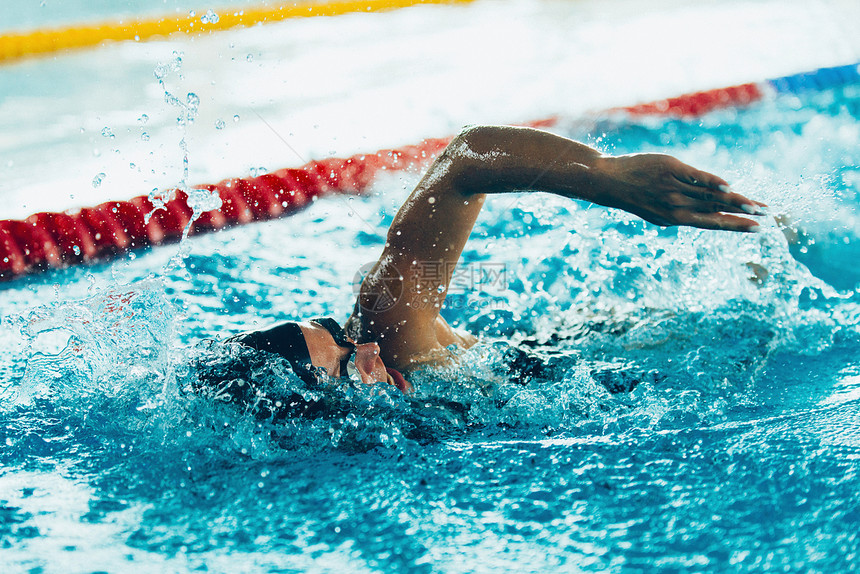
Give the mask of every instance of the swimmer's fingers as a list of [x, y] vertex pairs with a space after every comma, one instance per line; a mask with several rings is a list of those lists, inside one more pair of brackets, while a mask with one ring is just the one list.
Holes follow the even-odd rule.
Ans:
[[743, 232], [756, 232], [760, 230], [759, 224], [753, 220], [725, 213], [704, 213], [693, 211], [684, 211], [686, 212], [676, 214], [677, 218], [679, 224], [696, 227], [704, 229], [721, 230]]
[[727, 186], [720, 189], [715, 189], [685, 184], [681, 193], [692, 200], [691, 204], [696, 205], [698, 211], [723, 211], [737, 213], [744, 213], [752, 215], [765, 215], [763, 208], [767, 207], [766, 204], [752, 200], [740, 194], [731, 192]]
[[736, 213], [747, 213], [751, 215], [764, 215], [763, 208], [767, 205], [732, 191], [728, 184], [721, 183], [718, 187], [712, 187], [694, 179], [693, 182], [681, 182], [681, 193], [690, 198], [708, 205], [715, 204], [723, 207], [718, 211], [730, 211]]
[[[729, 184], [719, 177], [709, 173], [681, 164], [684, 168], [682, 172], [674, 176], [682, 185], [681, 192], [688, 197], [704, 202], [707, 206], [713, 204], [725, 206], [715, 211], [725, 211], [755, 215], [764, 215], [763, 209], [766, 204], [752, 200], [740, 194], [731, 191]], [[713, 211], [715, 210], [705, 207], [701, 211]]]
[[746, 203], [736, 204], [709, 198], [710, 196], [704, 195], [700, 198], [693, 198], [688, 194], [684, 193], [675, 199], [674, 203], [677, 207], [701, 213], [717, 213], [721, 212], [760, 216], [766, 213], [761, 209], [766, 206], [757, 203], [752, 206]]

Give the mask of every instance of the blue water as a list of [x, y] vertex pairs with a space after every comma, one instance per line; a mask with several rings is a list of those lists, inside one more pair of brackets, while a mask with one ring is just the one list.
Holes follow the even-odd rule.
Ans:
[[[860, 199], [860, 85], [802, 96], [783, 96], [740, 112], [722, 111], [694, 120], [604, 118], [566, 123], [558, 130], [614, 153], [660, 150], [726, 176], [738, 191], [768, 203], [783, 225], [769, 219], [760, 235], [657, 228], [616, 212], [546, 196], [503, 196], [491, 198], [468, 245], [445, 315], [481, 337], [481, 343], [463, 354], [459, 366], [419, 373], [412, 398], [384, 388], [304, 386], [279, 362], [258, 366], [253, 382], [273, 393], [292, 391], [325, 405], [320, 416], [272, 422], [189, 391], [195, 364], [230, 360], [203, 342], [277, 320], [349, 314], [357, 268], [379, 255], [387, 226], [419, 174], [395, 174], [379, 180], [367, 199], [325, 198], [294, 217], [201, 237], [97, 266], [60, 271], [3, 285], [0, 367], [0, 559], [5, 571], [444, 572], [853, 572], [860, 552], [860, 362], [860, 276], [856, 209]], [[515, 383], [521, 353], [532, 355], [530, 376]]]

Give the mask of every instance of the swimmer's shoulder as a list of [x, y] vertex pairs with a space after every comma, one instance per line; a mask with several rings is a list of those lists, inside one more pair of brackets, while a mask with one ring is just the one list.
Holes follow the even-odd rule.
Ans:
[[462, 329], [451, 327], [443, 317], [438, 316], [435, 322], [436, 339], [441, 347], [446, 348], [455, 345], [464, 349], [467, 349], [475, 345], [478, 341], [476, 336]]
[[462, 349], [467, 349], [475, 345], [478, 341], [477, 337], [461, 329], [452, 328], [443, 317], [437, 315], [428, 328], [403, 331], [409, 328], [409, 322], [404, 322], [391, 330], [395, 335], [393, 340], [391, 335], [385, 336], [385, 329], [374, 323], [376, 319], [369, 319], [363, 314], [354, 313], [346, 322], [346, 332], [355, 340], [361, 342], [376, 342], [380, 344], [382, 357], [386, 365], [405, 373], [426, 366], [438, 366], [450, 363], [452, 359], [451, 347], [455, 346]]
[[401, 367], [404, 372], [411, 372], [425, 368], [432, 367], [447, 366], [459, 360], [459, 354], [454, 349], [464, 350], [473, 346], [478, 342], [478, 338], [467, 331], [450, 326], [440, 315], [436, 320], [434, 326], [436, 338], [436, 344], [421, 352], [412, 354]]

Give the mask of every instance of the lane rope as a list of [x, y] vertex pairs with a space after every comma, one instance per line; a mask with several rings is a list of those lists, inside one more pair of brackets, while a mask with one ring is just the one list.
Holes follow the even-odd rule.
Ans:
[[423, 4], [462, 4], [475, 0], [331, 0], [326, 2], [303, 1], [275, 7], [255, 7], [240, 9], [222, 9], [215, 13], [176, 16], [177, 15], [90, 24], [72, 25], [22, 32], [13, 32], [0, 35], [0, 63], [9, 62], [23, 58], [97, 46], [105, 42], [130, 41], [142, 41], [181, 33], [197, 35], [211, 32], [275, 22], [291, 18], [341, 15], [349, 13], [386, 11]]
[[[187, 194], [181, 190], [173, 190], [171, 199], [157, 211], [148, 195], [137, 196], [127, 201], [110, 201], [91, 208], [55, 213], [36, 213], [23, 220], [0, 220], [0, 280], [48, 269], [101, 260], [132, 249], [156, 245], [180, 239], [192, 216]], [[430, 161], [447, 145], [449, 138], [426, 139], [417, 145], [353, 156], [346, 159], [335, 158], [312, 161], [298, 168], [287, 168], [253, 178], [235, 178], [196, 188], [218, 193], [223, 205], [219, 209], [205, 212], [191, 224], [190, 235], [235, 225], [281, 217], [308, 205], [317, 198], [331, 193], [358, 194], [367, 190], [379, 171], [418, 168]]]
[[683, 117], [695, 117], [717, 109], [731, 107], [742, 107], [764, 98], [769, 90], [779, 94], [798, 94], [810, 91], [822, 90], [860, 82], [860, 63], [833, 67], [821, 68], [814, 71], [796, 74], [769, 80], [759, 83], [752, 83], [694, 93], [658, 101], [610, 110], [623, 112], [633, 116], [652, 115], [663, 115]]
[[[0, 279], [8, 279], [49, 269], [104, 260], [127, 251], [180, 239], [193, 214], [183, 190], [174, 190], [172, 199], [157, 211], [148, 196], [138, 196], [126, 201], [109, 201], [93, 207], [54, 213], [36, 213], [23, 220], [0, 220]], [[379, 172], [422, 168], [430, 163], [445, 147], [452, 138], [434, 138], [409, 146], [353, 156], [346, 159], [332, 158], [313, 161], [297, 168], [287, 168], [254, 178], [235, 178], [196, 188], [218, 193], [222, 201], [222, 208], [205, 212], [191, 224], [189, 234], [196, 234], [235, 225], [285, 216], [308, 205], [317, 198], [329, 194], [361, 194], [366, 192]], [[651, 115], [693, 117], [721, 108], [746, 106], [767, 96], [833, 88], [860, 83], [860, 65], [855, 64], [817, 70], [762, 82], [700, 92], [654, 102], [609, 110], [634, 116]], [[549, 127], [558, 123], [556, 117], [523, 124], [533, 127]]]

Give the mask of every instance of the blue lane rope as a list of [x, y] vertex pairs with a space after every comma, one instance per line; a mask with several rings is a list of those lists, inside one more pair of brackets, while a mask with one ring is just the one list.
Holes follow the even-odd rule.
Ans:
[[811, 72], [801, 73], [768, 80], [767, 83], [780, 94], [788, 93], [795, 94], [812, 91], [834, 88], [851, 84], [860, 83], [860, 63], [833, 67], [821, 68]]

